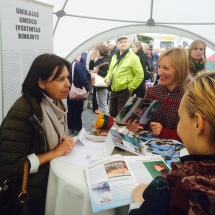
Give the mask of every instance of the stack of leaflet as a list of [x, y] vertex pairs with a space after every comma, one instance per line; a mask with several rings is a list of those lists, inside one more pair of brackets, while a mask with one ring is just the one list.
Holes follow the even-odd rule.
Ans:
[[111, 140], [113, 141], [114, 145], [123, 149], [131, 152], [138, 155], [147, 155], [145, 156], [154, 155], [161, 155], [168, 165], [170, 168], [171, 166], [171, 162], [175, 162], [179, 161], [180, 153], [180, 149], [184, 149], [184, 145], [181, 143], [175, 140], [169, 139], [161, 139], [156, 136], [152, 133], [148, 131], [143, 131], [136, 133], [131, 132], [124, 126], [116, 126], [116, 125], [111, 128], [110, 132]]

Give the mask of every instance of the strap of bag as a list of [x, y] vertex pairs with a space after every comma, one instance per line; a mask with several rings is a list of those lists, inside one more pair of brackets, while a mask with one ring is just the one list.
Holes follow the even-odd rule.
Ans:
[[28, 176], [28, 161], [26, 160], [24, 164], [23, 180], [22, 183], [22, 192], [19, 194], [19, 198], [20, 204], [23, 203], [24, 203], [22, 196], [23, 195], [27, 195], [27, 200], [29, 196], [29, 194], [27, 192]]
[[27, 193], [27, 189], [28, 177], [28, 162], [27, 160], [24, 164], [23, 180], [22, 183], [22, 190], [23, 194], [26, 194]]
[[96, 67], [98, 68], [104, 65], [109, 64], [109, 62], [105, 62], [101, 64]]
[[75, 62], [73, 62], [72, 67], [72, 82], [74, 82], [74, 70]]

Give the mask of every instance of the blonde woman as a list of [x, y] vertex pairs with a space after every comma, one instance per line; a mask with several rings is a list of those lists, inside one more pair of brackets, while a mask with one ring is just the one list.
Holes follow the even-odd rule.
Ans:
[[205, 42], [204, 42], [200, 40], [194, 40], [190, 45], [188, 51], [189, 69], [189, 81], [193, 80], [195, 76], [207, 71], [206, 66], [206, 56], [205, 54], [206, 46]]
[[[158, 74], [160, 77], [160, 84], [149, 88], [148, 89], [145, 96], [145, 99], [151, 99], [156, 100], [162, 103], [152, 115], [146, 125], [140, 125], [145, 128], [143, 130], [151, 131], [160, 138], [165, 139], [171, 139], [180, 140], [177, 134], [176, 130], [179, 119], [178, 114], [178, 110], [182, 97], [184, 93], [184, 84], [187, 78], [188, 74], [188, 62], [187, 55], [185, 50], [180, 48], [171, 48], [166, 51], [159, 57], [158, 62]], [[139, 132], [139, 120], [134, 120], [133, 122], [129, 121], [127, 123], [127, 128], [134, 132]], [[141, 117], [140, 120], [141, 123]]]
[[209, 214], [215, 214], [215, 201], [214, 197], [215, 177], [215, 118], [214, 104], [215, 96], [214, 90], [215, 82], [215, 72], [209, 72], [201, 75], [190, 82], [181, 102], [178, 113], [179, 113], [180, 120], [178, 124], [177, 131], [185, 146], [189, 154], [189, 155], [181, 157], [179, 163], [171, 162], [171, 171], [167, 174], [166, 179], [160, 176], [154, 179], [149, 185], [145, 184], [141, 184], [134, 189], [132, 195], [133, 202], [131, 205], [129, 215], [162, 214], [186, 215], [189, 214], [196, 215], [200, 214], [204, 215]]

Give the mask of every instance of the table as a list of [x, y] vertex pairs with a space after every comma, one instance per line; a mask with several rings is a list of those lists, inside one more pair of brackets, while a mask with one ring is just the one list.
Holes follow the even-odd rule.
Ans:
[[[56, 159], [55, 159], [50, 162], [50, 169], [48, 186], [47, 191], [46, 206], [45, 215], [95, 215], [92, 210], [91, 202], [83, 166], [78, 165], [61, 161]], [[129, 206], [122, 206], [124, 207], [97, 212], [96, 215], [123, 215], [128, 214], [128, 210]], [[120, 153], [124, 155], [132, 155], [128, 152], [121, 152], [114, 150], [113, 154]]]

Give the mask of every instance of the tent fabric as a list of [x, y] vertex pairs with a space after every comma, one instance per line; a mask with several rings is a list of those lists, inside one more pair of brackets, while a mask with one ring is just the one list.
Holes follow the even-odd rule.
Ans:
[[[209, 48], [215, 50], [215, 43], [214, 39], [215, 31], [215, 21], [213, 17], [213, 11], [215, 7], [215, 0], [206, 0], [199, 2], [195, 0], [184, 1], [178, 0], [138, 0], [134, 1], [114, 0], [103, 1], [93, 0], [81, 0], [77, 1], [71, 0], [41, 0], [39, 1], [53, 5], [53, 16], [54, 24], [53, 28], [54, 32], [54, 52], [57, 54], [70, 60], [74, 59], [78, 55], [92, 46], [100, 42], [112, 39], [122, 35], [126, 35], [136, 33], [161, 33], [179, 35], [193, 40], [198, 39], [204, 40]], [[65, 14], [61, 17], [57, 17], [56, 14]]]
[[208, 59], [207, 57], [207, 62], [215, 62], [215, 54], [211, 55]]

